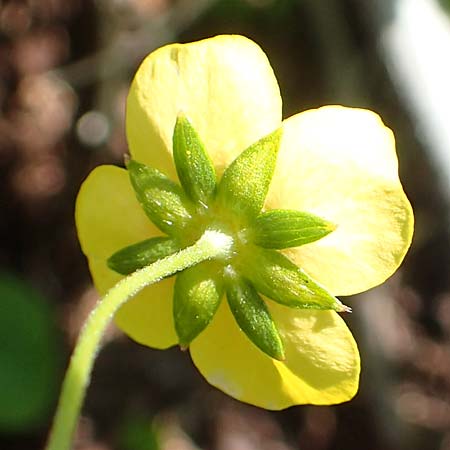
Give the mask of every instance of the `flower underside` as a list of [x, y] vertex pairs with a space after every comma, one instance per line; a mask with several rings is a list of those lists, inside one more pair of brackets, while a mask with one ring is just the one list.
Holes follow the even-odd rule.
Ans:
[[321, 218], [306, 212], [279, 209], [262, 211], [274, 170], [281, 137], [281, 128], [264, 137], [243, 151], [225, 171], [218, 183], [214, 167], [198, 134], [186, 117], [179, 114], [173, 133], [173, 155], [180, 186], [159, 171], [133, 160], [127, 162], [129, 177], [138, 201], [148, 217], [165, 235], [139, 242], [115, 252], [108, 260], [108, 266], [117, 272], [126, 275], [193, 244], [208, 230], [215, 230], [232, 237], [233, 243], [231, 251], [222, 259], [207, 261], [185, 270], [176, 276], [173, 298], [173, 315], [180, 346], [185, 349], [210, 323], [219, 306], [224, 293], [237, 323], [251, 341], [268, 356], [280, 360], [284, 359], [283, 342], [262, 295], [280, 304], [294, 308], [343, 311], [351, 311], [286, 257], [277, 251], [314, 242], [331, 233], [337, 226]]

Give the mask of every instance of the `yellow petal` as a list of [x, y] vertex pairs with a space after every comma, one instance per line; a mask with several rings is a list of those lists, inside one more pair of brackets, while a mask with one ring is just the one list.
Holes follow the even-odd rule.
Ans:
[[191, 345], [191, 354], [195, 364], [208, 382], [230, 395], [242, 401], [268, 409], [277, 410], [300, 404], [334, 404], [350, 400], [355, 394], [358, 388], [360, 364], [358, 351], [353, 338], [344, 321], [335, 312], [296, 310], [269, 302], [267, 302], [284, 343], [286, 359], [282, 362], [271, 359], [252, 344], [236, 324], [225, 301], [223, 302], [212, 323]]
[[[94, 282], [101, 295], [118, 282], [121, 276], [107, 267], [106, 260], [116, 251], [128, 245], [161, 234], [149, 220], [136, 200], [126, 170], [111, 166], [100, 166], [93, 171], [82, 185], [76, 202], [76, 221], [79, 238], [82, 248], [88, 259]], [[168, 279], [148, 287], [121, 308], [115, 318], [116, 322], [130, 337], [143, 344], [158, 348], [166, 348], [177, 343], [172, 316], [172, 301], [173, 279]]]
[[323, 239], [285, 252], [290, 258], [335, 295], [350, 295], [366, 290], [383, 282], [398, 268], [411, 242], [413, 229], [413, 212], [399, 180], [394, 138], [392, 133], [375, 113], [365, 110], [329, 106], [295, 115], [283, 123], [283, 137], [275, 173], [266, 202], [266, 208], [281, 208], [296, 209], [313, 213], [337, 225], [337, 229]]
[[163, 47], [150, 54], [142, 63], [132, 83], [127, 103], [127, 137], [131, 153], [136, 160], [161, 170], [170, 176], [175, 177], [172, 155], [172, 136], [177, 116], [181, 111], [187, 116], [199, 134], [219, 174], [244, 149], [278, 127], [281, 121], [281, 99], [277, 82], [265, 54], [255, 43], [241, 36], [219, 36], [189, 44], [174, 44]]

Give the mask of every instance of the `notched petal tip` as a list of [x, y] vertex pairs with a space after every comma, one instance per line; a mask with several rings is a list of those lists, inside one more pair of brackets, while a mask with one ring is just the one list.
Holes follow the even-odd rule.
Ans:
[[171, 153], [171, 145], [173, 126], [180, 111], [185, 111], [201, 136], [219, 172], [247, 146], [281, 124], [281, 98], [277, 82], [266, 55], [256, 43], [244, 37], [225, 35], [186, 44], [172, 44], [156, 50], [145, 58], [135, 76], [127, 101], [126, 125], [129, 148], [135, 158], [161, 170], [171, 176], [175, 175]]
[[292, 310], [275, 304], [269, 306], [281, 334], [285, 339], [286, 360], [280, 362], [268, 357], [259, 350], [236, 325], [231, 310], [224, 304], [210, 326], [193, 342], [190, 350], [194, 363], [210, 383], [238, 400], [271, 410], [280, 410], [295, 405], [307, 404], [328, 405], [340, 403], [350, 400], [357, 391], [359, 375], [359, 356], [355, 341], [343, 319], [334, 312]]

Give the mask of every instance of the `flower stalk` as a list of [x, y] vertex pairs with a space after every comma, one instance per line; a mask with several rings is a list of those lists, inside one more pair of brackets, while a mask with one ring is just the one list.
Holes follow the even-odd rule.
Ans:
[[66, 373], [53, 425], [47, 445], [46, 450], [69, 450], [73, 434], [77, 423], [81, 408], [89, 382], [95, 358], [100, 347], [100, 343], [105, 330], [117, 310], [132, 297], [147, 286], [203, 261], [227, 256], [232, 246], [232, 239], [228, 236], [217, 231], [207, 230], [195, 244], [135, 272], [118, 282], [105, 296], [91, 313], [81, 332]]

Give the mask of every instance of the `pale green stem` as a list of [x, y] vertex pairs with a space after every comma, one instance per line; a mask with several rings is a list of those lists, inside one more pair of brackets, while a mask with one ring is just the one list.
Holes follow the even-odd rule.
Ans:
[[208, 259], [226, 256], [231, 249], [232, 241], [230, 237], [215, 231], [206, 231], [202, 237], [193, 245], [175, 254], [154, 263], [133, 273], [116, 284], [97, 305], [90, 315], [80, 335], [74, 351], [64, 380], [57, 410], [46, 450], [69, 450], [71, 442], [90, 377], [95, 358], [98, 352], [102, 335], [117, 310], [128, 300], [135, 295], [145, 287], [175, 273]]

